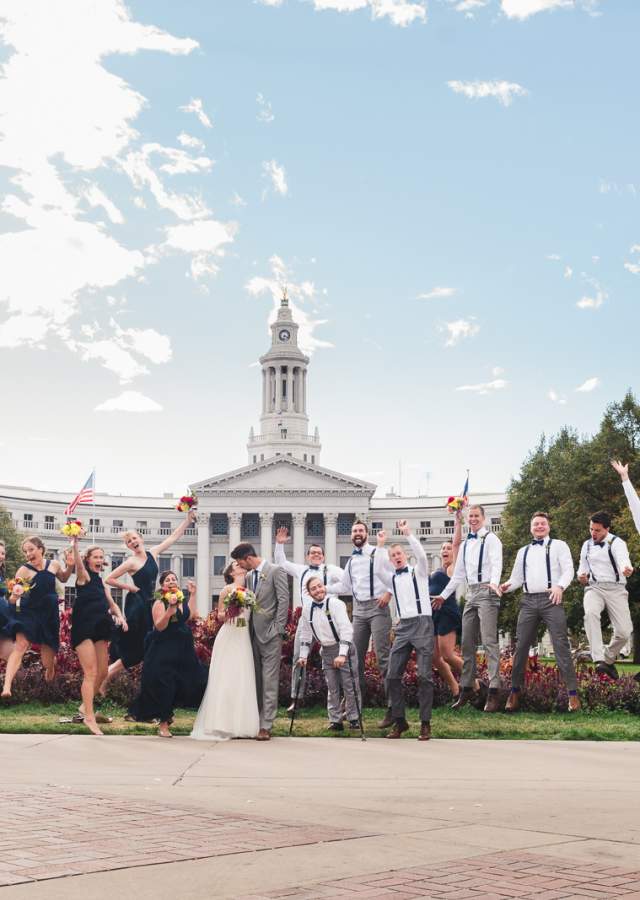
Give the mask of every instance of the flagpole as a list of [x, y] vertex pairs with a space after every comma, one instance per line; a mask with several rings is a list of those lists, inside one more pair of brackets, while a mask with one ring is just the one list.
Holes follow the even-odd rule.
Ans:
[[96, 486], [96, 470], [95, 465], [92, 472], [93, 478], [93, 487], [92, 498], [93, 496], [92, 508], [93, 514], [91, 526], [91, 531], [94, 536], [96, 531], [95, 522], [95, 508]]

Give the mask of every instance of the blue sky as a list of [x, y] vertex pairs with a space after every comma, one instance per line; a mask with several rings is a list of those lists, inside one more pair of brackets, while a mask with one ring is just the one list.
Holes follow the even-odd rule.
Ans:
[[430, 492], [455, 492], [470, 467], [472, 490], [502, 490], [538, 437], [569, 423], [585, 433], [596, 428], [605, 405], [638, 386], [637, 337], [640, 249], [637, 84], [638, 3], [541, 0], [304, 0], [102, 3], [2, 0], [4, 42], [0, 86], [0, 176], [4, 197], [0, 217], [0, 361], [4, 391], [3, 482], [73, 490], [95, 464], [99, 490], [127, 493], [182, 492], [188, 483], [246, 463], [246, 433], [258, 419], [260, 389], [255, 360], [267, 348], [267, 319], [286, 281], [311, 359], [309, 410], [323, 441], [323, 465], [398, 487], [398, 462], [403, 463], [403, 493]]

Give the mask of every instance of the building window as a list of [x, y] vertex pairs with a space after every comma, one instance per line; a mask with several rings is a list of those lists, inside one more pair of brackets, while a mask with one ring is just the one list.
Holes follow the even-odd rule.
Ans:
[[182, 556], [182, 578], [195, 578], [195, 556]]
[[44, 529], [51, 531], [55, 529], [55, 521], [54, 516], [50, 515], [44, 515]]
[[371, 523], [371, 530], [375, 530], [377, 531], [382, 530], [384, 526], [382, 521], [375, 521]]
[[341, 568], [345, 569], [351, 557], [349, 556], [340, 556], [340, 560], [339, 564]]
[[114, 570], [123, 563], [124, 559], [124, 554], [112, 553], [111, 556], [111, 569]]
[[427, 520], [421, 520], [420, 523], [420, 528], [431, 528], [431, 521]]
[[306, 536], [310, 538], [320, 538], [324, 537], [324, 518], [322, 514], [308, 514], [306, 518]]
[[23, 523], [25, 527], [31, 527], [33, 523], [33, 514], [29, 513], [24, 513], [23, 516]]
[[225, 514], [214, 514], [210, 517], [211, 525], [211, 532], [213, 535], [224, 536], [228, 534], [228, 516]]
[[222, 576], [226, 565], [226, 556], [221, 556], [215, 555], [213, 558], [213, 576]]
[[161, 555], [158, 560], [158, 564], [159, 574], [166, 572], [171, 570], [171, 556], [165, 555]]
[[303, 461], [306, 462], [307, 462], [307, 454], [305, 454], [307, 453], [303, 454]]
[[281, 432], [280, 430], [281, 435], [281, 439], [286, 440], [287, 438], [287, 428], [281, 428]]
[[160, 529], [167, 529], [171, 531], [172, 529], [172, 524], [170, 521], [162, 520], [160, 522]]
[[117, 520], [113, 519], [112, 522], [112, 527], [111, 529], [112, 533], [121, 533], [124, 529], [124, 524], [123, 520]]
[[111, 588], [111, 595], [113, 599], [117, 606], [121, 609], [123, 608], [123, 590], [115, 588]]
[[255, 464], [257, 461], [257, 456], [255, 455], [253, 455], [253, 463]]
[[260, 461], [264, 461], [264, 454], [261, 454], [260, 457]]
[[258, 513], [253, 513], [255, 514], [246, 513], [242, 515], [241, 530], [241, 536], [242, 540], [248, 540], [260, 537], [260, 522]]
[[64, 590], [64, 608], [67, 609], [71, 608], [76, 598], [76, 588], [71, 586], [67, 586]]
[[148, 522], [145, 520], [138, 520], [136, 523], [136, 529], [140, 535], [144, 535], [149, 533]]
[[311, 459], [311, 463], [315, 465], [315, 455], [312, 455]]
[[355, 517], [353, 514], [340, 513], [338, 516], [337, 525], [337, 535], [342, 536], [350, 536], [352, 527]]

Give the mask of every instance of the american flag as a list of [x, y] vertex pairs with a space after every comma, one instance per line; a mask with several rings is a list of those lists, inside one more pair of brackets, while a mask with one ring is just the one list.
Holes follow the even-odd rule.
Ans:
[[78, 505], [83, 504], [89, 504], [94, 502], [95, 490], [95, 471], [93, 471], [79, 492], [65, 509], [64, 514], [68, 516], [72, 514]]
[[463, 489], [461, 496], [464, 502], [465, 507], [469, 501], [469, 473], [467, 476]]

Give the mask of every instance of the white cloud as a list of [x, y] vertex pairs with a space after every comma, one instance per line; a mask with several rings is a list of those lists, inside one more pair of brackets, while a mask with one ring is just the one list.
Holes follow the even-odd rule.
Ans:
[[[352, 12], [369, 9], [373, 20], [388, 18], [396, 26], [405, 27], [417, 21], [425, 22], [427, 18], [427, 9], [426, 0], [313, 0], [314, 8], [318, 11]], [[256, 0], [261, 5], [271, 7], [279, 7], [283, 4], [283, 0]]]
[[0, 347], [11, 348], [23, 345], [44, 347], [44, 340], [50, 325], [50, 318], [39, 315], [26, 315], [18, 313], [7, 318], [4, 322], [0, 322]]
[[573, 270], [570, 266], [566, 265], [564, 271], [564, 277], [565, 279], [569, 279], [573, 276]]
[[193, 149], [201, 151], [205, 149], [205, 145], [203, 141], [196, 137], [183, 132], [181, 132], [177, 137], [178, 142], [183, 146]]
[[157, 402], [137, 391], [128, 390], [123, 392], [119, 395], [103, 402], [95, 407], [95, 411], [113, 412], [115, 411], [134, 412], [138, 413], [143, 412], [157, 412], [162, 411], [162, 406]]
[[171, 226], [166, 229], [166, 242], [157, 249], [162, 252], [169, 250], [177, 250], [192, 256], [190, 270], [191, 276], [195, 281], [207, 275], [215, 275], [219, 270], [218, 262], [225, 254], [225, 245], [232, 242], [237, 231], [237, 223], [230, 222], [224, 223], [211, 219], [207, 219]]
[[256, 115], [257, 120], [266, 124], [268, 124], [274, 121], [275, 117], [273, 112], [271, 103], [267, 100], [261, 92], [259, 92], [256, 97], [256, 101], [258, 105], [258, 111]]
[[626, 262], [624, 265], [624, 268], [633, 274], [640, 274], [640, 264]]
[[477, 81], [469, 82], [455, 80], [446, 82], [455, 93], [460, 93], [471, 99], [476, 99], [490, 97], [496, 98], [503, 106], [508, 107], [513, 101], [514, 97], [525, 96], [529, 93], [527, 89], [516, 83], [504, 81]]
[[92, 184], [84, 191], [84, 197], [92, 208], [103, 208], [110, 220], [114, 224], [124, 224], [124, 218], [121, 212], [115, 205], [100, 189], [96, 184]]
[[270, 7], [278, 7], [283, 4], [283, 0], [255, 0], [258, 4]]
[[167, 209], [178, 218], [186, 221], [207, 217], [210, 212], [203, 199], [185, 194], [173, 192], [167, 189], [151, 162], [152, 156], [159, 155], [170, 160], [159, 167], [168, 174], [196, 173], [209, 170], [214, 162], [206, 157], [192, 158], [184, 151], [163, 147], [158, 144], [145, 144], [139, 149], [128, 153], [119, 163], [137, 189], [147, 187], [160, 208]]
[[288, 186], [284, 166], [279, 165], [274, 159], [263, 162], [262, 165], [263, 175], [270, 180], [273, 190], [281, 196], [286, 196], [288, 193]]
[[423, 300], [447, 298], [453, 296], [457, 293], [457, 289], [450, 287], [446, 287], [436, 286], [429, 291], [417, 295], [417, 299]]
[[446, 332], [448, 336], [445, 342], [445, 346], [449, 347], [454, 346], [463, 340], [474, 336], [479, 332], [480, 326], [476, 323], [473, 317], [469, 319], [460, 319], [445, 323], [440, 327], [440, 331]]
[[199, 98], [192, 98], [189, 103], [183, 106], [179, 107], [179, 110], [188, 113], [194, 113], [202, 125], [207, 128], [212, 128], [212, 122], [208, 115], [205, 113], [202, 100]]
[[607, 292], [602, 288], [600, 284], [596, 279], [587, 277], [583, 275], [583, 279], [595, 289], [593, 295], [584, 295], [577, 301], [576, 306], [581, 309], [598, 309], [608, 298]]
[[299, 324], [298, 341], [301, 351], [311, 356], [316, 349], [333, 347], [332, 343], [320, 339], [315, 336], [315, 330], [329, 320], [316, 318], [306, 312], [305, 303], [313, 302], [317, 293], [314, 283], [307, 280], [297, 282], [292, 271], [280, 256], [274, 254], [269, 260], [271, 272], [269, 276], [254, 276], [246, 283], [245, 288], [250, 295], [257, 297], [270, 294], [273, 302], [269, 325], [275, 320], [285, 286], [290, 299], [289, 303], [294, 319]]
[[576, 388], [576, 392], [591, 392], [600, 385], [600, 379], [597, 377], [592, 377], [584, 381], [580, 386]]
[[238, 207], [246, 207], [248, 203], [244, 199], [239, 193], [234, 191], [230, 201], [233, 206]]
[[561, 256], [559, 254], [553, 253], [554, 254], [550, 254], [545, 257], [549, 260], [554, 261], [559, 261], [561, 260]]
[[503, 379], [495, 379], [495, 380], [488, 382], [469, 385], [463, 385], [456, 388], [455, 391], [464, 391], [476, 393], [480, 395], [485, 395], [489, 393], [504, 389], [509, 383]]
[[490, 0], [450, 0], [450, 2], [455, 3], [455, 10], [464, 13], [472, 19], [474, 11], [487, 6]]
[[539, 12], [560, 9], [569, 9], [575, 6], [574, 0], [502, 0], [501, 5], [503, 13], [509, 18], [524, 19]]
[[567, 399], [565, 395], [561, 395], [554, 389], [550, 389], [547, 394], [548, 399], [555, 403], [560, 405], [564, 405], [567, 403]]
[[111, 336], [96, 340], [99, 328], [96, 324], [82, 328], [83, 334], [90, 340], [86, 341], [67, 340], [67, 346], [79, 354], [83, 361], [96, 360], [119, 377], [121, 383], [127, 383], [135, 378], [149, 373], [147, 365], [135, 357], [140, 357], [155, 364], [168, 363], [172, 357], [172, 349], [169, 337], [151, 328], [121, 328], [115, 320], [110, 319]]
[[492, 368], [491, 373], [494, 378], [495, 378], [501, 375], [505, 372], [504, 368], [497, 366], [496, 366]]

